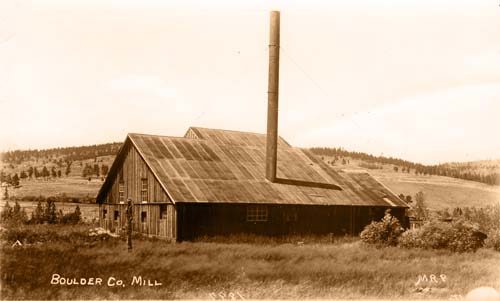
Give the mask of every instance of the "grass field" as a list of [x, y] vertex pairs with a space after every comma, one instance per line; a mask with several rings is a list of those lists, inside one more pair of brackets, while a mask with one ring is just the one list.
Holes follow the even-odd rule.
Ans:
[[[1, 299], [92, 299], [96, 298], [119, 299], [164, 299], [177, 298], [190, 299], [255, 298], [259, 299], [298, 298], [449, 298], [454, 295], [464, 296], [470, 289], [481, 286], [491, 286], [500, 291], [500, 253], [487, 249], [481, 249], [475, 253], [451, 253], [447, 251], [409, 250], [394, 247], [377, 249], [363, 244], [359, 241], [341, 241], [336, 243], [308, 244], [239, 244], [198, 242], [171, 244], [163, 241], [135, 240], [133, 252], [127, 252], [125, 241], [114, 239], [105, 241], [44, 243], [13, 247], [4, 240], [1, 249]], [[54, 274], [73, 279], [102, 278], [102, 285], [72, 285], [50, 284]], [[44, 226], [36, 231], [57, 231], [63, 237], [72, 237], [71, 231], [83, 232], [82, 225], [74, 230], [60, 229], [56, 226]], [[163, 284], [160, 286], [132, 285], [133, 276]], [[437, 282], [423, 281], [417, 285], [418, 279], [424, 275], [430, 280], [431, 274], [436, 276]], [[115, 284], [117, 280], [123, 280], [123, 285], [107, 286]]]
[[41, 179], [25, 180], [21, 181], [21, 187], [17, 188], [9, 188], [9, 195], [12, 197], [35, 196], [41, 195], [46, 197], [63, 195], [63, 193], [71, 197], [95, 197], [103, 182], [99, 179], [94, 179], [90, 182], [82, 177], [63, 177], [61, 178], [45, 180]]

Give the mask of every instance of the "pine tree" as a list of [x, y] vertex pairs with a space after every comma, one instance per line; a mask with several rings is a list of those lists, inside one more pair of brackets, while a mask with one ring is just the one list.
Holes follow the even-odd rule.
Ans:
[[106, 164], [102, 164], [104, 165], [101, 165], [101, 174], [102, 176], [106, 176], [108, 172], [109, 168]]
[[79, 223], [81, 220], [81, 212], [79, 206], [77, 205], [73, 214], [73, 222], [75, 223]]
[[98, 164], [94, 164], [93, 167], [93, 172], [98, 178], [100, 174], [99, 175], [100, 168], [99, 170], [99, 166]]
[[20, 205], [16, 200], [15, 203], [12, 213], [11, 219], [14, 223], [19, 224], [26, 223], [27, 220], [27, 216], [25, 211], [23, 207], [22, 209]]
[[412, 198], [411, 195], [407, 195], [406, 197], [406, 201], [407, 203], [411, 203], [412, 202]]
[[43, 176], [46, 180], [50, 175], [50, 174], [46, 166], [43, 166], [42, 173], [42, 178]]
[[416, 201], [415, 208], [416, 218], [422, 220], [428, 220], [429, 216], [428, 210], [425, 204], [425, 197], [423, 192], [419, 191], [415, 196], [415, 203]]
[[20, 213], [21, 209], [20, 205], [16, 199], [15, 204], [13, 210], [13, 216], [18, 215]]
[[37, 206], [33, 212], [32, 217], [32, 223], [38, 224], [42, 224], [44, 221], [44, 208], [42, 207], [42, 203], [39, 201], [37, 205]]
[[12, 185], [15, 186], [19, 186], [19, 177], [17, 173], [16, 172], [12, 178]]
[[1, 213], [1, 217], [2, 221], [7, 221], [11, 220], [13, 214], [13, 210], [8, 201], [7, 201]]
[[48, 200], [47, 198], [47, 203], [45, 208], [44, 217], [44, 221], [46, 221], [51, 224], [53, 224], [57, 222], [57, 213], [55, 204], [53, 200], [49, 198]]
[[68, 176], [70, 174], [71, 170], [71, 162], [68, 161], [67, 166], [65, 171], [65, 175]]

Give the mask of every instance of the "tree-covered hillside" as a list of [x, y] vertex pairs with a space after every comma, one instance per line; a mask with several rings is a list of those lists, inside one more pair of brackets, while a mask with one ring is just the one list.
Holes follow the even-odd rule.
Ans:
[[341, 148], [337, 148], [315, 147], [310, 150], [318, 156], [329, 156], [333, 158], [330, 162], [331, 165], [345, 163], [346, 158], [351, 158], [361, 160], [367, 163], [367, 168], [376, 168], [376, 164], [387, 164], [394, 165], [394, 171], [398, 171], [426, 175], [435, 175], [444, 176], [479, 182], [491, 185], [500, 185], [500, 160], [493, 160], [459, 163], [450, 163], [435, 165], [425, 165], [391, 157], [377, 156], [361, 152], [348, 151]]

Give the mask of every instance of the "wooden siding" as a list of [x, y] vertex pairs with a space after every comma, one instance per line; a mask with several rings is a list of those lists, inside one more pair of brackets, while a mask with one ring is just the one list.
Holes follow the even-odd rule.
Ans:
[[[174, 204], [152, 204], [139, 204], [133, 205], [133, 217], [132, 226], [133, 232], [137, 232], [150, 236], [155, 236], [175, 241], [177, 236], [176, 211]], [[100, 226], [105, 229], [118, 234], [126, 231], [127, 224], [126, 209], [127, 205], [119, 204], [101, 204], [99, 207]], [[144, 211], [146, 214], [144, 221], [141, 218]], [[115, 220], [115, 211], [118, 212], [118, 218]], [[104, 216], [104, 212], [106, 209], [106, 216]]]
[[[264, 222], [250, 222], [246, 220], [247, 206], [254, 205], [236, 204], [183, 204], [177, 204], [178, 216], [178, 240], [191, 240], [198, 237], [247, 233], [272, 236], [313, 234], [358, 235], [371, 221], [380, 220], [388, 207], [356, 206], [323, 206], [301, 205], [279, 205], [271, 204], [265, 205], [268, 209], [268, 220]], [[405, 224], [405, 208], [390, 208], [393, 215]], [[286, 219], [291, 213], [296, 215], [296, 220]]]
[[119, 204], [119, 190], [120, 174], [123, 174], [124, 188], [124, 201], [126, 202], [130, 197], [135, 205], [141, 203], [141, 179], [146, 178], [148, 181], [148, 203], [170, 203], [170, 200], [165, 192], [135, 148], [129, 146], [125, 158], [112, 182], [112, 186], [107, 196], [105, 203], [112, 204]]
[[[137, 232], [150, 236], [156, 236], [171, 240], [175, 240], [177, 235], [176, 230], [176, 212], [175, 207], [157, 180], [136, 149], [129, 143], [125, 149], [124, 158], [119, 162], [114, 162], [119, 165], [117, 171], [111, 183], [111, 187], [105, 196], [104, 203], [100, 205], [100, 226], [115, 233], [126, 231], [127, 224], [126, 213], [126, 203], [128, 198], [132, 199], [133, 203], [133, 231]], [[148, 203], [142, 203], [141, 197], [142, 179], [147, 179], [148, 183]], [[120, 205], [119, 192], [119, 185], [123, 178], [124, 197], [123, 199], [124, 203]], [[142, 212], [145, 212], [146, 216], [144, 222], [141, 221]], [[104, 209], [108, 213], [104, 217]], [[115, 220], [115, 211], [117, 217]]]

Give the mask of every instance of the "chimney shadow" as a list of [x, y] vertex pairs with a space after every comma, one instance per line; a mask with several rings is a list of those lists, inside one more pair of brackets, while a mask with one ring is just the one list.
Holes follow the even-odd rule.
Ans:
[[289, 185], [300, 186], [311, 187], [328, 189], [337, 190], [341, 190], [343, 189], [339, 186], [334, 184], [306, 181], [293, 179], [288, 179], [280, 178], [276, 177], [274, 181], [271, 182], [275, 183]]

